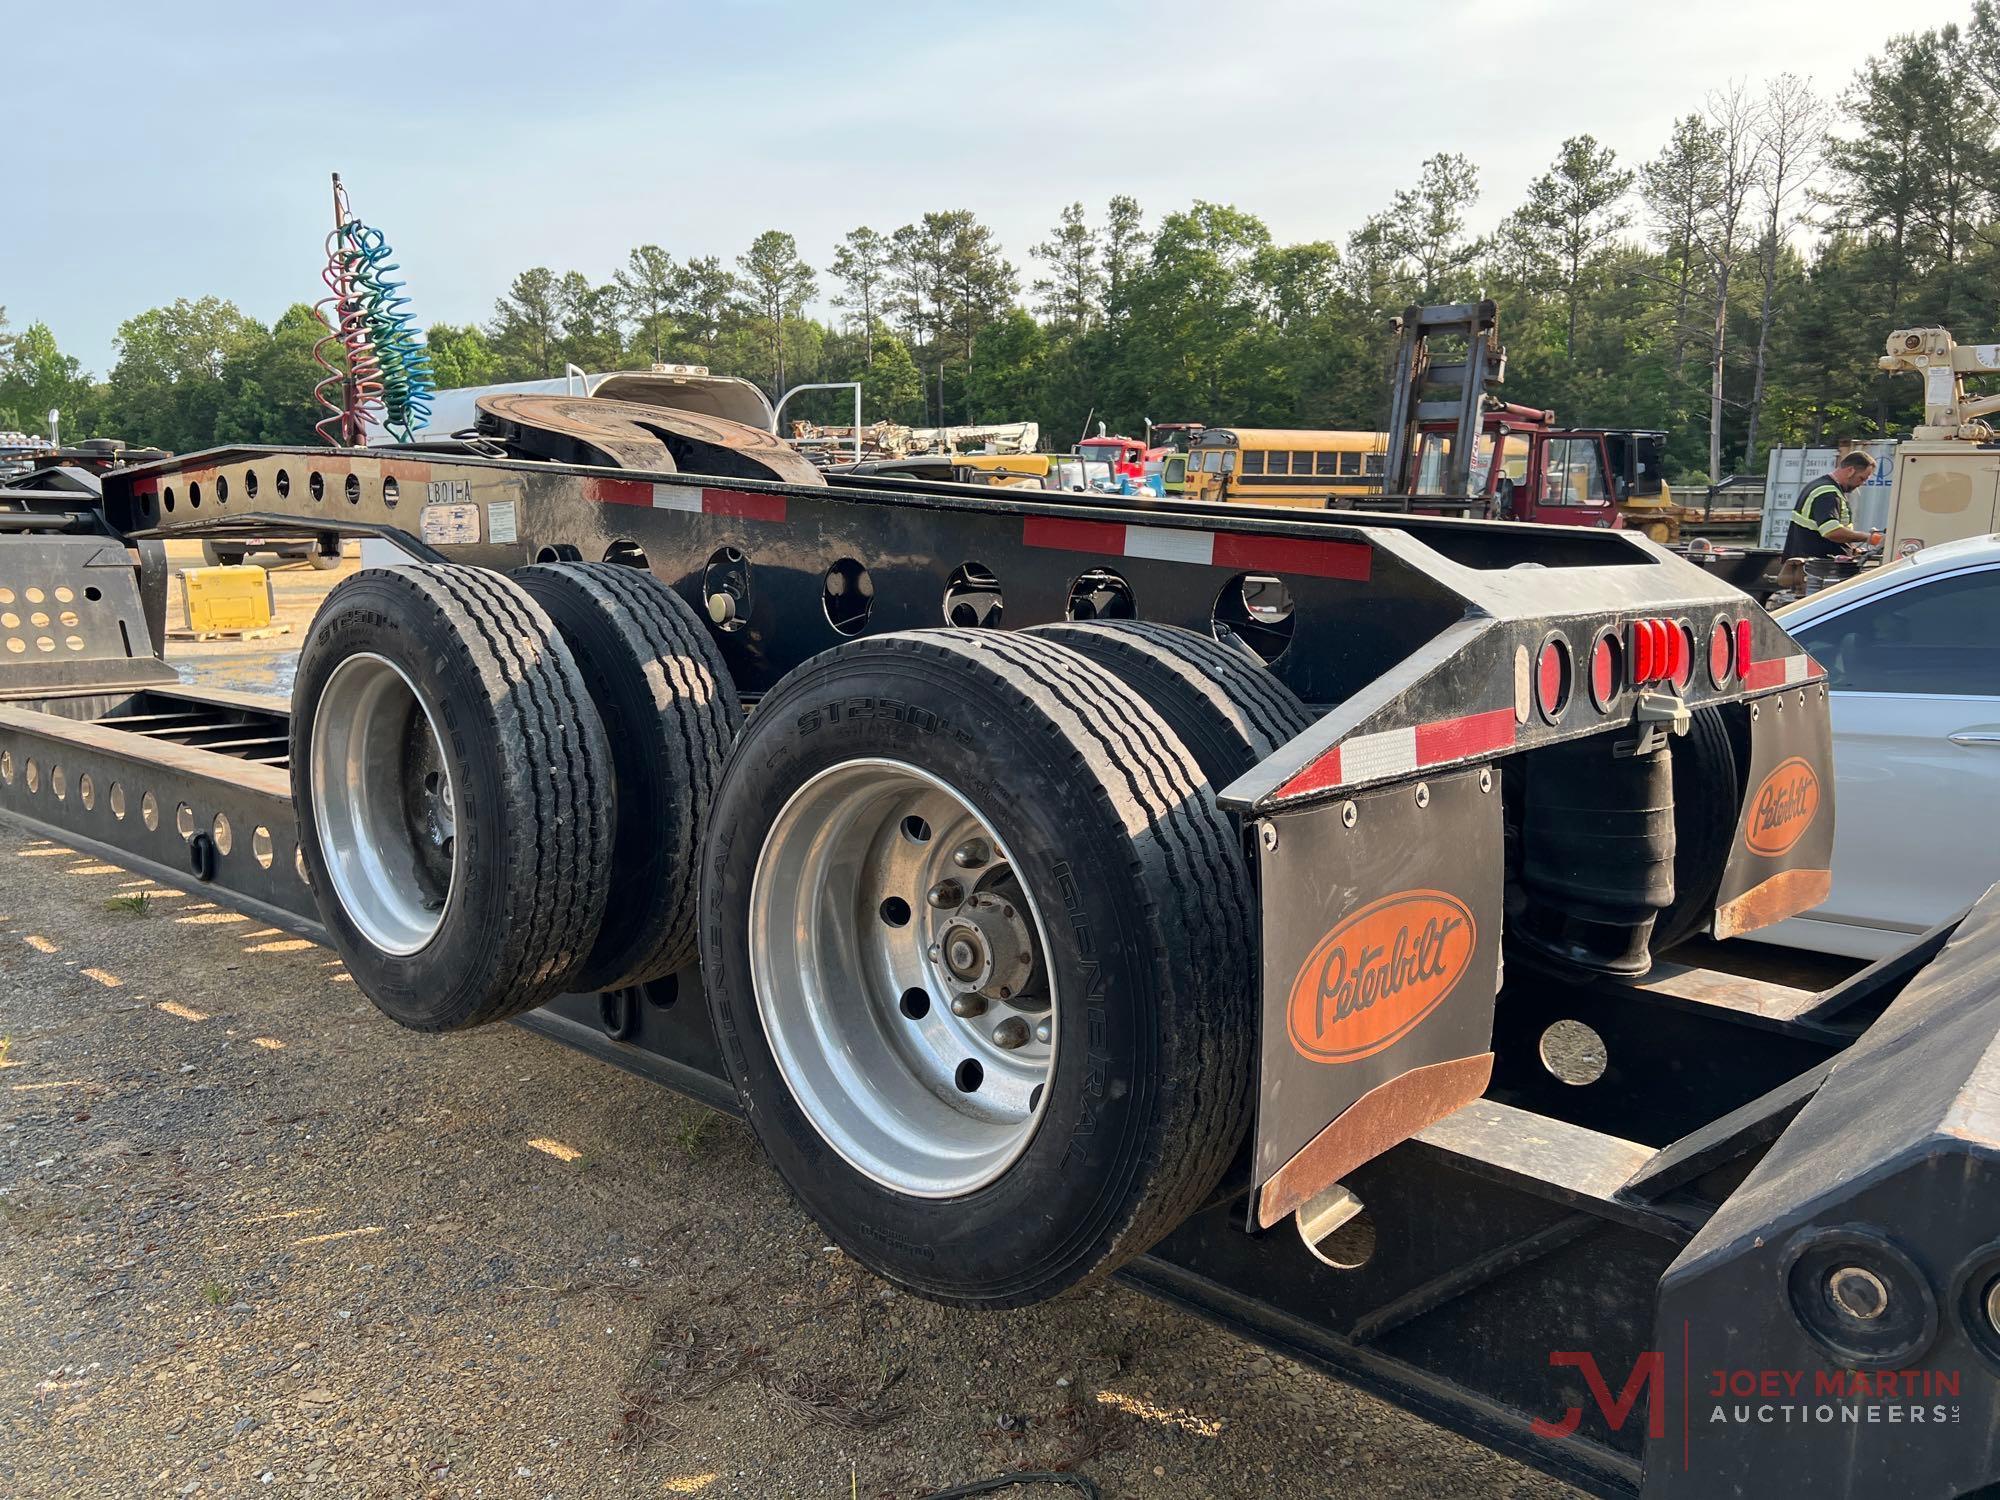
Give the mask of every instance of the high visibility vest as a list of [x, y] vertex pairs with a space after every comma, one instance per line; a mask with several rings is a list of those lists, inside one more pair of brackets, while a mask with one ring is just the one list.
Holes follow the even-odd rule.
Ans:
[[[1822, 536], [1836, 529], [1851, 529], [1852, 518], [1849, 497], [1838, 485], [1828, 481], [1815, 486], [1801, 496], [1791, 517], [1793, 522]], [[1824, 522], [1816, 521], [1811, 514], [1812, 504], [1827, 493], [1834, 495], [1837, 501], [1836, 516]]]

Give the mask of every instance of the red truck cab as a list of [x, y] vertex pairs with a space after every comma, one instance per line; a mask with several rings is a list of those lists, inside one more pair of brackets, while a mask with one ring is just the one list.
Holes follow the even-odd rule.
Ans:
[[1078, 457], [1108, 463], [1114, 476], [1140, 482], [1146, 477], [1148, 461], [1158, 461], [1164, 457], [1166, 449], [1149, 447], [1139, 440], [1117, 435], [1100, 435], [1079, 441], [1075, 450]]
[[[1500, 403], [1487, 410], [1471, 467], [1471, 495], [1489, 502], [1485, 513], [1495, 518], [1622, 530], [1620, 478], [1635, 463], [1643, 463], [1643, 441], [1658, 435], [1591, 429], [1557, 429], [1554, 412]], [[1440, 423], [1420, 429], [1416, 489], [1419, 495], [1442, 491], [1445, 466], [1455, 434], [1451, 425]], [[1655, 440], [1650, 472], [1658, 474], [1658, 444]]]

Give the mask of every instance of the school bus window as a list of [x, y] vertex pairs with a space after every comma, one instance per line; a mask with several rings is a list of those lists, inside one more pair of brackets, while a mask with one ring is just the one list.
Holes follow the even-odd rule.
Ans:
[[1337, 472], [1337, 460], [1342, 456], [1329, 452], [1320, 452], [1315, 457], [1315, 473], [1320, 476], [1334, 476]]
[[1300, 452], [1294, 451], [1291, 456], [1292, 460], [1291, 473], [1296, 477], [1310, 476], [1313, 472], [1313, 455], [1309, 452]]
[[1202, 452], [1200, 456], [1200, 467], [1202, 472], [1214, 474], [1221, 472], [1223, 466], [1222, 462], [1223, 454], [1221, 449], [1209, 449]]
[[1349, 451], [1338, 454], [1340, 474], [1344, 476], [1356, 476], [1362, 472], [1362, 454], [1355, 452]]
[[1289, 473], [1287, 452], [1279, 451], [1271, 451], [1266, 454], [1266, 474], [1272, 476], [1283, 476]]
[[1265, 454], [1259, 451], [1245, 451], [1242, 456], [1241, 472], [1246, 475], [1264, 474], [1265, 470]]
[[1370, 453], [1364, 456], [1364, 470], [1367, 475], [1379, 476], [1384, 472], [1386, 455], [1381, 453]]

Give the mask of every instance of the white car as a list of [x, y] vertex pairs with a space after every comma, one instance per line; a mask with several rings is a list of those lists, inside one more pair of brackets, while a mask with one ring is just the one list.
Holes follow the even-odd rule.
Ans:
[[1999, 534], [1941, 544], [1800, 601], [1776, 613], [1780, 623], [1827, 670], [1834, 741], [1836, 832], [1831, 895], [1820, 908], [1756, 934], [1761, 941], [1872, 960], [1895, 951], [1915, 935], [1960, 912], [2000, 877], [2000, 538]]

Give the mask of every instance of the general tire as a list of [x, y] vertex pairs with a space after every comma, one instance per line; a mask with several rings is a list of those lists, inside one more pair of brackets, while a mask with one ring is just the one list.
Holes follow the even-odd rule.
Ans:
[[[410, 565], [359, 572], [328, 593], [302, 650], [293, 693], [291, 772], [302, 854], [330, 938], [361, 990], [390, 1017], [414, 1029], [438, 1032], [498, 1021], [540, 1005], [567, 989], [596, 940], [607, 896], [613, 821], [610, 753], [582, 677], [550, 619], [528, 594], [502, 574], [474, 567]], [[451, 794], [456, 829], [449, 881], [432, 936], [415, 953], [386, 952], [365, 934], [338, 897], [323, 844], [311, 766], [323, 689], [341, 665], [360, 656], [398, 671], [431, 718]]]
[[572, 982], [581, 991], [605, 991], [658, 979], [695, 960], [700, 854], [709, 811], [730, 746], [742, 724], [741, 710], [729, 672], [705, 624], [671, 587], [644, 570], [621, 564], [550, 563], [518, 569], [513, 577], [546, 612], [571, 650], [609, 739], [618, 815], [611, 862], [611, 884], [617, 894], [588, 959]]
[[1228, 649], [1210, 637], [1182, 628], [1135, 620], [1130, 621], [1057, 623], [1035, 627], [1028, 633], [1058, 641], [1106, 667], [1141, 696], [1163, 718], [1192, 753], [1212, 786], [1218, 791], [1309, 726], [1313, 718], [1293, 693], [1244, 651]]
[[[711, 823], [702, 902], [702, 970], [720, 1043], [747, 1118], [782, 1177], [834, 1240], [871, 1269], [909, 1290], [948, 1304], [994, 1308], [1030, 1304], [1113, 1268], [1147, 1248], [1204, 1202], [1238, 1149], [1249, 1119], [1253, 1070], [1253, 914], [1235, 828], [1217, 808], [1194, 756], [1141, 696], [1088, 658], [1054, 641], [995, 631], [940, 630], [879, 637], [830, 651], [788, 676], [753, 714], [728, 765]], [[973, 800], [1013, 859], [1013, 870], [1044, 919], [1057, 1035], [1042, 1112], [1023, 1149], [999, 1177], [956, 1197], [919, 1197], [895, 1191], [850, 1165], [799, 1107], [774, 1056], [751, 978], [747, 905], [765, 840], [792, 793], [835, 766], [882, 760], [917, 768]]]

